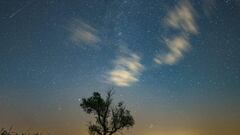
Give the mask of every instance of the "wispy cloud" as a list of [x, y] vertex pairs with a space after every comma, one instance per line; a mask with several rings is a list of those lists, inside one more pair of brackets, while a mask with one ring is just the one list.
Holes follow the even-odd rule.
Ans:
[[198, 29], [195, 20], [195, 12], [193, 8], [190, 3], [186, 0], [182, 1], [174, 8], [175, 9], [169, 11], [166, 18], [165, 19], [166, 24], [173, 28], [186, 32], [193, 33], [191, 34], [196, 34], [198, 33]]
[[141, 59], [138, 55], [128, 50], [127, 52], [125, 51], [119, 56], [117, 58], [114, 62], [114, 66], [113, 70], [109, 71], [107, 74], [107, 82], [115, 85], [121, 87], [125, 87], [129, 86], [133, 83], [138, 81], [138, 78], [140, 74], [144, 67], [141, 63], [140, 64]]
[[160, 64], [173, 65], [177, 63], [178, 61], [184, 57], [184, 53], [188, 51], [188, 50], [191, 46], [189, 42], [189, 36], [193, 34], [198, 34], [198, 27], [195, 20], [195, 10], [187, 0], [182, 0], [184, 1], [180, 1], [178, 5], [173, 9], [168, 12], [166, 17], [164, 20], [165, 24], [171, 29], [176, 29], [178, 30], [180, 34], [172, 38], [166, 38], [165, 37], [164, 42], [169, 50], [167, 53], [161, 54], [157, 54], [154, 59], [155, 63]]
[[169, 52], [166, 54], [162, 54], [164, 55], [158, 54], [154, 59], [154, 61], [158, 64], [163, 64], [172, 65], [176, 63], [183, 57], [183, 53], [187, 51], [188, 50], [190, 46], [187, 38], [183, 36], [177, 36], [172, 39], [165, 39], [165, 42], [168, 48], [169, 48]]
[[94, 45], [101, 41], [101, 40], [97, 33], [97, 30], [93, 27], [86, 23], [81, 20], [77, 19], [75, 19], [71, 21], [70, 25], [67, 29], [70, 33], [70, 37], [71, 41], [72, 41], [78, 45]]

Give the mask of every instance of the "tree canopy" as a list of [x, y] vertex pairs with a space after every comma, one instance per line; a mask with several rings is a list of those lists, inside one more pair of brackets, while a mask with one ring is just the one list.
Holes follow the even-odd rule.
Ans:
[[112, 91], [108, 91], [105, 99], [103, 99], [100, 93], [96, 92], [94, 92], [92, 96], [88, 98], [83, 98], [80, 105], [86, 113], [91, 114], [95, 116], [95, 121], [90, 123], [89, 127], [89, 131], [90, 135], [112, 135], [124, 129], [125, 128], [133, 127], [133, 126], [135, 122], [129, 110], [127, 110], [122, 101], [115, 105], [112, 104], [113, 98], [112, 100], [113, 93]]

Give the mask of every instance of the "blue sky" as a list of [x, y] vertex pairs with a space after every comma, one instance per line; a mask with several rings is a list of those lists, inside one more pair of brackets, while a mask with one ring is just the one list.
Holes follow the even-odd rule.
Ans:
[[[236, 0], [224, 0], [220, 1], [210, 0], [197, 1], [193, 0], [159, 0], [119, 0], [73, 0], [69, 1], [61, 0], [25, 0], [21, 1], [15, 0], [2, 0], [0, 4], [1, 8], [0, 15], [0, 43], [0, 93], [0, 105], [3, 109], [0, 121], [4, 121], [3, 125], [8, 126], [14, 124], [21, 129], [30, 127], [36, 130], [53, 133], [72, 134], [82, 133], [87, 134], [85, 123], [85, 115], [81, 112], [78, 99], [89, 95], [94, 91], [98, 90], [103, 93], [109, 88], [113, 87], [116, 91], [115, 100], [124, 100], [129, 106], [139, 122], [135, 129], [129, 134], [143, 133], [153, 135], [166, 132], [159, 126], [170, 128], [174, 135], [181, 127], [181, 132], [191, 132], [190, 135], [201, 134], [209, 134], [208, 129], [215, 129], [217, 134], [228, 132], [228, 128], [220, 130], [222, 125], [210, 126], [209, 117], [213, 117], [212, 121], [219, 124], [223, 121], [221, 117], [229, 114], [226, 120], [233, 129], [232, 134], [240, 132], [235, 126], [240, 122], [239, 115], [240, 62], [240, 48], [239, 44], [240, 20], [240, 2]], [[56, 129], [67, 126], [64, 132]], [[149, 122], [144, 119], [150, 115]], [[179, 120], [173, 116], [180, 116]], [[77, 125], [81, 125], [80, 132]]]

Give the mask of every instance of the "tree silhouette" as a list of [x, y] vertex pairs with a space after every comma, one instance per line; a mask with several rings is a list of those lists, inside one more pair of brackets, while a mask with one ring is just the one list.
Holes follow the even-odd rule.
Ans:
[[80, 105], [86, 113], [91, 114], [95, 116], [95, 121], [94, 123], [90, 123], [89, 127], [89, 131], [90, 135], [112, 135], [126, 128], [132, 127], [134, 124], [134, 120], [129, 110], [127, 110], [125, 106], [124, 107], [123, 102], [120, 102], [116, 105], [112, 105], [112, 97], [113, 93], [114, 92], [110, 91], [107, 94], [106, 99], [102, 98], [100, 93], [96, 92], [94, 92], [92, 96], [88, 98], [83, 98]]

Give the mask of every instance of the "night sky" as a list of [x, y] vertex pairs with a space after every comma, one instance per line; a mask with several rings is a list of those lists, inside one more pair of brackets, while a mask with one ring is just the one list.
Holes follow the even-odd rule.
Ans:
[[240, 135], [240, 113], [240, 0], [234, 0], [0, 0], [0, 128], [9, 128], [12, 124], [15, 131], [25, 132], [24, 131], [48, 133], [52, 135], [88, 135], [87, 125], [90, 118], [79, 106], [81, 98], [90, 96], [93, 91], [98, 91], [104, 94], [110, 87], [115, 89], [114, 101], [124, 101], [136, 120], [136, 125], [124, 135]]

